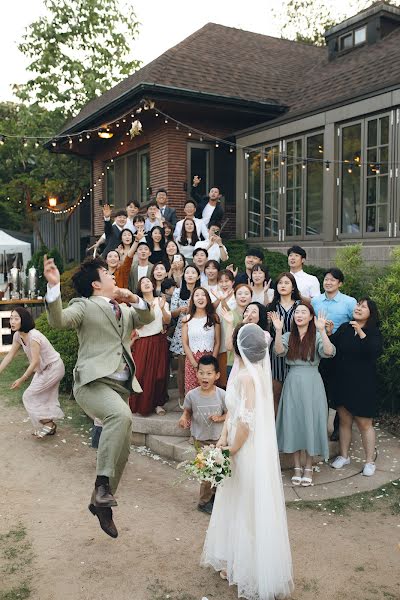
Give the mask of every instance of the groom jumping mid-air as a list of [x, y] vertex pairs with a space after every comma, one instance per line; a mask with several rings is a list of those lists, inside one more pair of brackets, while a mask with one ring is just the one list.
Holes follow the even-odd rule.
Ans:
[[[131, 439], [131, 412], [126, 400], [132, 391], [141, 392], [140, 387], [135, 377], [135, 365], [132, 359], [130, 347], [131, 332], [138, 326], [150, 323], [155, 317], [145, 301], [126, 289], [117, 288], [112, 275], [107, 271], [105, 262], [99, 258], [87, 258], [72, 277], [74, 287], [81, 297], [72, 299], [67, 308], [62, 309], [59, 272], [53, 260], [44, 256], [44, 275], [48, 283], [46, 298], [49, 325], [63, 329], [76, 329], [79, 342], [78, 356], [74, 372], [74, 383], [73, 390], [76, 401], [91, 418], [97, 417], [104, 423], [97, 454], [97, 475], [88, 510], [98, 517], [102, 530], [113, 538], [119, 536], [113, 520], [112, 507], [117, 505], [114, 495], [128, 458]], [[130, 305], [118, 304], [117, 299]]]

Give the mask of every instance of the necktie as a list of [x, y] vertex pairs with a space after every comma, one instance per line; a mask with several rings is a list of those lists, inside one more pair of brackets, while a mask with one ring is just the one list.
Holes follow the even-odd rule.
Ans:
[[112, 306], [113, 310], [117, 320], [119, 321], [121, 317], [121, 309], [117, 301], [113, 299], [110, 299], [109, 301]]

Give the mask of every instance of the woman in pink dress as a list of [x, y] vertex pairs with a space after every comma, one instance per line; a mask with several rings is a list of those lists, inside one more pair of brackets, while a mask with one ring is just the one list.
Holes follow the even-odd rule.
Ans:
[[33, 375], [30, 385], [23, 394], [22, 399], [26, 410], [35, 429], [33, 434], [38, 438], [43, 438], [49, 435], [54, 435], [57, 427], [55, 421], [64, 417], [58, 400], [59, 384], [64, 375], [65, 371], [63, 362], [59, 354], [42, 333], [35, 329], [35, 323], [31, 314], [26, 308], [18, 307], [12, 310], [10, 318], [10, 326], [14, 334], [11, 349], [0, 365], [0, 374], [10, 364], [21, 347], [24, 351], [29, 361], [29, 365], [24, 374], [11, 385], [11, 389], [16, 389]]

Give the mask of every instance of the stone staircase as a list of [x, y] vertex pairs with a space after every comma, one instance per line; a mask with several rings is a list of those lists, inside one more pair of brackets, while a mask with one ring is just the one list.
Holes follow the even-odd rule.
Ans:
[[[153, 452], [167, 459], [179, 462], [190, 459], [195, 456], [195, 450], [193, 445], [189, 443], [190, 435], [190, 431], [181, 429], [178, 425], [178, 420], [183, 413], [178, 404], [178, 390], [173, 388], [169, 390], [169, 400], [164, 407], [168, 413], [164, 416], [160, 416], [153, 414], [147, 417], [143, 417], [134, 415], [132, 425], [132, 443], [136, 446], [145, 446]], [[292, 455], [281, 454], [280, 456], [282, 469], [288, 469], [293, 467]], [[330, 457], [334, 457], [339, 453], [338, 442], [329, 442]], [[330, 410], [330, 416], [328, 425], [328, 429], [332, 430], [334, 412]], [[316, 463], [322, 459], [318, 457], [314, 458]]]

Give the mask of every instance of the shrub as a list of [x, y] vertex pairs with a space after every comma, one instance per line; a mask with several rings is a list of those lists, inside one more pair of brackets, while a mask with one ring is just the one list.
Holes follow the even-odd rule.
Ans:
[[356, 244], [343, 247], [337, 250], [335, 258], [335, 266], [342, 270], [345, 276], [345, 280], [341, 291], [357, 299], [371, 294], [373, 286], [379, 275], [383, 274], [383, 270], [378, 267], [367, 265], [362, 255], [362, 244]]
[[[246, 252], [249, 247], [246, 243], [240, 240], [234, 240], [225, 242], [229, 256], [229, 260], [224, 263], [225, 267], [228, 264], [233, 264], [236, 269], [237, 266], [242, 273], [245, 269], [244, 261]], [[264, 263], [268, 268], [272, 279], [275, 280], [279, 274], [288, 270], [287, 255], [280, 252], [263, 249], [265, 257]], [[322, 284], [324, 269], [313, 265], [305, 265], [304, 269], [306, 272], [316, 276]]]
[[72, 284], [72, 276], [75, 272], [77, 267], [75, 266], [70, 268], [64, 272], [61, 276], [60, 280], [61, 284], [61, 294], [63, 302], [69, 302], [73, 298], [77, 297], [77, 293]]
[[63, 261], [60, 253], [56, 247], [50, 250], [45, 246], [43, 244], [33, 255], [27, 266], [26, 271], [27, 275], [29, 269], [33, 266], [36, 268], [38, 280], [38, 291], [39, 295], [44, 296], [46, 292], [47, 287], [47, 283], [43, 275], [43, 262], [45, 253], [50, 258], [54, 258], [55, 263], [60, 273], [63, 273]]
[[65, 392], [70, 393], [73, 385], [73, 370], [77, 361], [78, 345], [78, 340], [76, 332], [73, 330], [63, 330], [51, 328], [48, 322], [46, 313], [43, 313], [36, 321], [36, 328], [43, 333], [60, 355], [65, 365], [65, 375], [60, 385], [60, 389]]
[[381, 388], [381, 407], [395, 412], [400, 412], [400, 288], [400, 248], [395, 248], [392, 253], [392, 260], [385, 274], [376, 281], [371, 296], [378, 303], [381, 319], [381, 329], [384, 340], [384, 352], [379, 361], [379, 369]]

